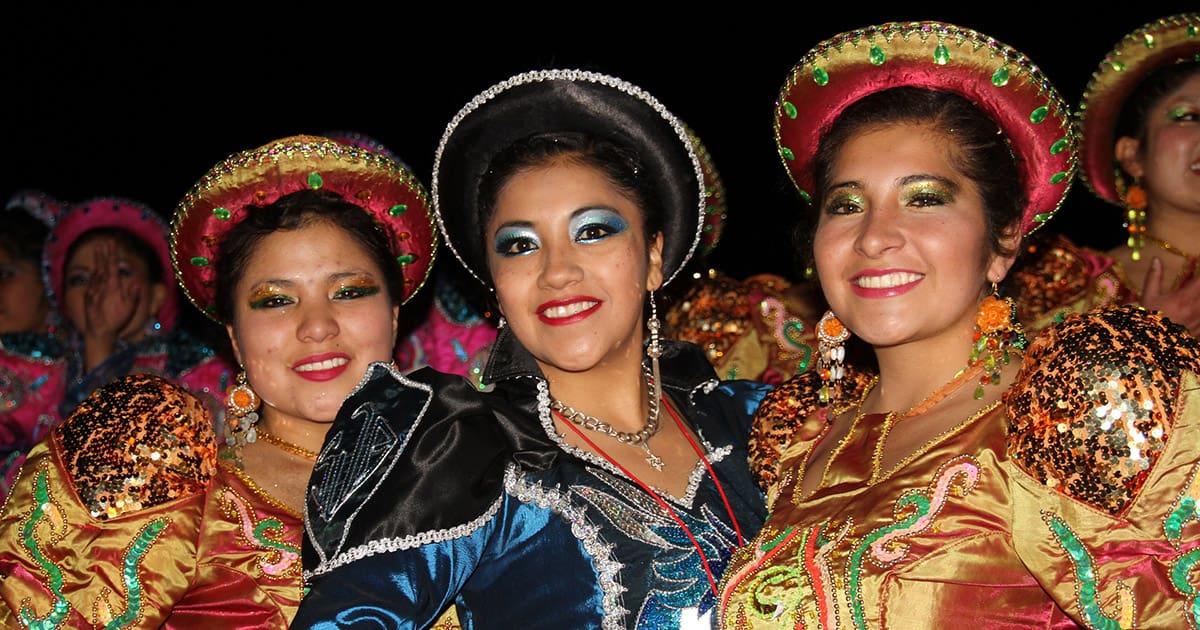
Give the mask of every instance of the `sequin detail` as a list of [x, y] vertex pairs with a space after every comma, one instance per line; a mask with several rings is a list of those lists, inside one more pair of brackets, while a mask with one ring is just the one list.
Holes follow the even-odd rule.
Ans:
[[277, 518], [272, 517], [259, 519], [249, 502], [230, 489], [223, 489], [219, 502], [226, 516], [239, 525], [239, 537], [244, 545], [264, 552], [257, 558], [257, 567], [265, 574], [274, 577], [290, 577], [300, 573], [300, 562], [301, 552], [299, 547], [285, 542], [288, 534], [283, 523]]
[[766, 275], [739, 281], [711, 270], [708, 275], [694, 284], [683, 297], [668, 310], [664, 319], [667, 337], [694, 343], [703, 349], [708, 360], [723, 377], [744, 378], [777, 383], [807, 369], [815, 343], [813, 328], [788, 311], [782, 299], [790, 284], [782, 278]]
[[[22, 542], [30, 557], [48, 577], [47, 589], [55, 597], [51, 609], [45, 616], [37, 617], [29, 598], [23, 599], [18, 614], [20, 621], [26, 626], [35, 630], [49, 630], [57, 628], [66, 618], [69, 612], [69, 605], [63, 594], [64, 577], [61, 569], [46, 557], [42, 549], [45, 543], [53, 544], [66, 535], [67, 525], [61, 507], [50, 493], [47, 480], [49, 465], [43, 462], [37, 469], [34, 479], [34, 496], [36, 503], [30, 510], [21, 527]], [[38, 530], [38, 526], [44, 519], [50, 527], [49, 539], [44, 541]]]
[[628, 612], [621, 604], [621, 594], [626, 590], [619, 582], [618, 577], [623, 565], [616, 560], [613, 546], [603, 539], [599, 527], [589, 522], [585, 510], [573, 504], [567, 494], [545, 486], [521, 472], [514, 466], [509, 466], [505, 474], [505, 486], [507, 493], [520, 501], [544, 509], [549, 509], [563, 518], [570, 526], [572, 534], [579, 540], [584, 550], [590, 558], [597, 576], [597, 580], [603, 594], [603, 614], [602, 629], [607, 630], [619, 630], [625, 628], [624, 619]]
[[109, 600], [112, 593], [107, 587], [102, 589], [98, 600], [93, 606], [92, 620], [94, 625], [104, 624], [105, 630], [117, 630], [129, 627], [140, 622], [143, 617], [143, 591], [142, 582], [138, 572], [143, 559], [157, 540], [162, 532], [171, 522], [165, 518], [157, 518], [144, 525], [123, 553], [122, 576], [125, 593], [121, 615], [116, 615], [113, 607]]
[[1015, 465], [1049, 488], [1112, 515], [1120, 515], [1130, 507], [1171, 437], [1175, 400], [1183, 371], [1200, 372], [1200, 344], [1181, 327], [1134, 306], [1124, 306], [1071, 317], [1038, 337], [1027, 350], [1024, 366], [1004, 398], [1011, 424], [1008, 451]]
[[[1189, 523], [1200, 521], [1200, 511], [1198, 511], [1198, 499], [1200, 499], [1200, 465], [1196, 465], [1190, 474], [1188, 486], [1176, 501], [1163, 523], [1165, 537], [1177, 550], [1180, 546], [1183, 527]], [[1200, 628], [1200, 593], [1189, 579], [1200, 560], [1200, 549], [1192, 549], [1175, 559], [1170, 568], [1170, 579], [1173, 587], [1180, 594], [1188, 598], [1187, 613], [1190, 628]]]
[[215, 470], [216, 455], [215, 438], [207, 413], [195, 397], [167, 381], [155, 376], [139, 374], [128, 376], [96, 390], [56, 432], [65, 466], [82, 501], [94, 518], [104, 520], [135, 511], [142, 510], [202, 492]]
[[1065, 521], [1057, 516], [1043, 511], [1042, 516], [1058, 544], [1066, 553], [1074, 569], [1077, 600], [1084, 622], [1091, 628], [1098, 630], [1119, 630], [1125, 628], [1134, 627], [1133, 618], [1134, 603], [1131, 589], [1121, 581], [1116, 584], [1119, 591], [1120, 610], [1117, 618], [1110, 617], [1104, 612], [1099, 603], [1098, 582], [1094, 560], [1079, 538]]
[[[821, 380], [814, 371], [809, 371], [785, 382], [766, 396], [757, 410], [750, 432], [748, 447], [751, 471], [762, 489], [770, 489], [779, 479], [778, 465], [781, 453], [794, 441], [807, 441], [818, 436], [825, 424], [814, 416], [822, 406], [819, 399]], [[843, 399], [847, 401], [858, 400], [873, 381], [872, 376], [848, 367], [842, 382]]]
[[[589, 467], [587, 471], [603, 485], [614, 491], [615, 495], [601, 487], [582, 485], [571, 486], [571, 492], [596, 509], [602, 517], [626, 537], [657, 549], [653, 555], [652, 572], [661, 587], [649, 590], [637, 616], [636, 628], [657, 628], [680, 627], [681, 619], [691, 607], [701, 616], [712, 609], [715, 602], [700, 559], [685, 531], [648, 496], [634, 486], [598, 469]], [[701, 546], [713, 572], [720, 575], [737, 544], [735, 532], [715, 515], [706, 504], [700, 507], [701, 519], [684, 512], [677, 512]]]

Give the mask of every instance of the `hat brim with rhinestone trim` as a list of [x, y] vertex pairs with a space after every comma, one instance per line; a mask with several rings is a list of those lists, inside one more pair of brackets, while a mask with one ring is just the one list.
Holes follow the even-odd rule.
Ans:
[[1079, 136], [1068, 107], [1041, 71], [1022, 53], [984, 34], [954, 25], [935, 22], [888, 23], [842, 33], [815, 46], [792, 69], [776, 104], [775, 127], [778, 152], [801, 196], [809, 200], [815, 188], [813, 162], [821, 137], [848, 106], [871, 94], [892, 88], [905, 86], [952, 92], [967, 98], [997, 123], [1018, 155], [1027, 202], [1022, 219], [1022, 231], [1027, 234], [1049, 219], [1059, 208], [1073, 180]]
[[385, 232], [397, 265], [401, 268], [404, 289], [400, 302], [407, 302], [426, 282], [436, 254], [436, 236], [425, 190], [409, 171], [384, 155], [317, 136], [294, 136], [274, 141], [254, 150], [237, 153], [215, 166], [189, 191], [177, 207], [171, 231], [171, 254], [178, 280], [192, 303], [215, 321], [216, 262], [224, 235], [247, 216], [249, 206], [266, 206], [288, 194], [307, 189], [331, 191], [366, 211]]
[[155, 316], [162, 329], [168, 331], [174, 328], [179, 309], [179, 299], [169, 280], [171, 260], [167, 239], [167, 228], [163, 219], [150, 207], [135, 201], [114, 197], [103, 197], [81, 202], [70, 207], [61, 214], [48, 236], [43, 252], [42, 266], [43, 278], [51, 303], [61, 311], [63, 304], [65, 270], [70, 249], [82, 236], [96, 229], [113, 228], [126, 232], [146, 244], [157, 255], [167, 289], [165, 299]]
[[1094, 73], [1084, 93], [1080, 107], [1080, 122], [1082, 138], [1082, 158], [1081, 175], [1090, 190], [1101, 199], [1122, 206], [1121, 191], [1118, 187], [1114, 154], [1115, 128], [1126, 100], [1146, 76], [1163, 66], [1183, 60], [1200, 60], [1200, 13], [1188, 13], [1164, 18], [1151, 22], [1128, 34], [1107, 54]]
[[432, 187], [435, 217], [451, 251], [468, 272], [486, 286], [491, 287], [478, 217], [479, 184], [496, 155], [516, 142], [538, 134], [556, 132], [580, 132], [604, 139], [634, 151], [645, 173], [638, 174], [655, 183], [654, 191], [663, 214], [663, 285], [668, 284], [697, 249], [707, 202], [700, 162], [683, 125], [652, 96], [636, 86], [607, 75], [575, 70], [544, 70], [516, 75], [482, 92], [461, 109], [448, 125], [435, 155]]

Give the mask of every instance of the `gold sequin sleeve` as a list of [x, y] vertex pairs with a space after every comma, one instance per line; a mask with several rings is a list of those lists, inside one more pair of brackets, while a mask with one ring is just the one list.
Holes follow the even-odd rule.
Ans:
[[1029, 244], [1010, 281], [1015, 293], [1018, 317], [1028, 332], [1035, 333], [1052, 325], [1066, 314], [1083, 313], [1096, 308], [1119, 305], [1137, 300], [1119, 267], [1106, 254], [1076, 245], [1061, 235]]
[[1200, 463], [1200, 344], [1182, 328], [1137, 307], [1125, 306], [1073, 316], [1042, 334], [1027, 350], [1022, 370], [1004, 399], [1010, 422], [1008, 445], [1014, 512], [1013, 536], [1016, 552], [1045, 590], [1077, 621], [1091, 628], [1140, 627], [1196, 627], [1200, 619], [1200, 578], [1192, 571], [1200, 561], [1200, 484], [1196, 484]]
[[[802, 374], [787, 381], [768, 394], [758, 408], [751, 427], [748, 447], [751, 471], [762, 489], [773, 497], [772, 487], [779, 478], [778, 462], [784, 450], [800, 442], [811, 441], [818, 437], [824, 428], [824, 422], [818, 412], [821, 407], [819, 396], [822, 383], [817, 373], [813, 371]], [[841, 386], [841, 400], [856, 400], [871, 381], [870, 374], [846, 366], [846, 373]]]
[[136, 374], [95, 391], [63, 425], [32, 450], [0, 515], [0, 600], [0, 624], [4, 627], [158, 627], [193, 579], [205, 488], [215, 467], [214, 440], [204, 408], [193, 396], [157, 377]]

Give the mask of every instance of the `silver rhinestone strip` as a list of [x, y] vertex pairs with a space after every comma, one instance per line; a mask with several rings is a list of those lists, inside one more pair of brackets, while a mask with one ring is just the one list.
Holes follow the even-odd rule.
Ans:
[[474, 532], [494, 518], [505, 498], [501, 496], [481, 515], [472, 521], [446, 529], [424, 532], [414, 535], [376, 540], [354, 547], [326, 562], [321, 563], [312, 571], [303, 573], [306, 581], [362, 559], [376, 555], [410, 549], [429, 544], [439, 543], [464, 537]]
[[468, 273], [486, 287], [491, 288], [490, 284], [466, 263], [458, 251], [445, 226], [440, 209], [439, 182], [440, 164], [444, 150], [451, 136], [466, 117], [503, 92], [515, 87], [538, 82], [559, 80], [596, 83], [612, 88], [639, 99], [652, 108], [670, 124], [683, 144], [691, 160], [697, 180], [698, 215], [696, 232], [689, 249], [677, 268], [662, 283], [663, 288], [670, 283], [686, 265], [699, 245], [703, 229], [707, 199], [701, 162], [683, 124], [654, 97], [637, 86], [615, 77], [593, 72], [578, 70], [540, 70], [518, 74], [492, 86], [476, 96], [455, 115], [447, 126], [435, 153], [431, 186], [433, 210], [438, 226], [451, 252]]
[[624, 566], [614, 558], [613, 546], [603, 540], [599, 527], [589, 522], [584, 509], [572, 504], [566, 494], [558, 489], [548, 488], [536, 481], [530, 480], [514, 466], [510, 465], [505, 474], [505, 490], [520, 501], [544, 509], [548, 509], [559, 515], [570, 524], [572, 533], [582, 544], [584, 550], [590, 557], [596, 572], [603, 595], [602, 605], [604, 613], [602, 627], [606, 630], [619, 630], [624, 628], [624, 618], [628, 611], [621, 605], [620, 596], [626, 589], [619, 583], [619, 572]]

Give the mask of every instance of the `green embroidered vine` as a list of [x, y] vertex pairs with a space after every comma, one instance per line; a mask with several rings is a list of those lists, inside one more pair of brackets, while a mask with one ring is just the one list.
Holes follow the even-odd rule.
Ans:
[[51, 630], [57, 628], [65, 619], [69, 611], [69, 606], [63, 595], [63, 575], [61, 569], [44, 555], [35, 536], [35, 531], [38, 524], [52, 505], [47, 483], [47, 473], [43, 466], [36, 474], [34, 484], [34, 496], [36, 503], [30, 515], [22, 525], [22, 542], [32, 558], [49, 577], [49, 589], [55, 598], [51, 611], [44, 617], [37, 617], [29, 604], [24, 604], [18, 614], [20, 621], [33, 630]]

